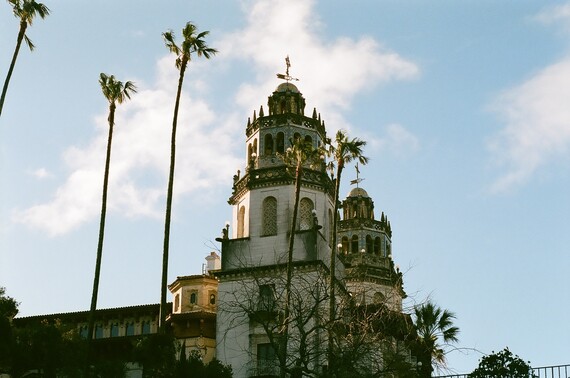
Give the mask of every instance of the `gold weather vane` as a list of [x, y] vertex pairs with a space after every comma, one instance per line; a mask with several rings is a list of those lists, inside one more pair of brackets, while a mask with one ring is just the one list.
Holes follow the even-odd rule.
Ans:
[[357, 178], [355, 180], [351, 180], [350, 183], [351, 185], [355, 185], [356, 183], [357, 189], [359, 184], [359, 183], [363, 181], [365, 179], [359, 177], [360, 172], [359, 169], [358, 164], [357, 162], [355, 166], [356, 174]]
[[289, 75], [289, 69], [291, 65], [290, 62], [289, 56], [287, 56], [285, 60], [286, 64], [286, 73], [284, 74], [279, 74], [278, 72], [277, 77], [280, 79], [286, 80], [286, 82], [293, 81], [291, 80], [298, 81], [300, 80], [298, 78], [294, 78]]

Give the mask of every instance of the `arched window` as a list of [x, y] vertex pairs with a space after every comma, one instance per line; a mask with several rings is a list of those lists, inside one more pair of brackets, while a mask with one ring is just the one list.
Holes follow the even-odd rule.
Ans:
[[264, 198], [262, 206], [262, 217], [263, 221], [262, 228], [262, 236], [277, 235], [277, 201], [275, 197], [270, 197]]
[[386, 251], [385, 256], [386, 256], [390, 257], [391, 255], [391, 244], [387, 242], [386, 243], [386, 249], [385, 247]]
[[111, 323], [110, 336], [113, 337], [118, 337], [119, 335], [119, 325], [116, 323], [112, 324]]
[[237, 234], [237, 238], [243, 238], [244, 236], [244, 230], [245, 212], [245, 208], [246, 207], [242, 206], [239, 208], [238, 215], [238, 219]]
[[128, 323], [126, 325], [125, 335], [128, 336], [133, 336], [135, 334], [135, 330], [134, 323], [132, 322]]
[[266, 134], [264, 140], [264, 155], [269, 155], [273, 154], [273, 148], [274, 150], [273, 141], [273, 136], [270, 134]]
[[374, 253], [377, 255], [381, 255], [381, 239], [380, 237], [376, 237], [374, 241]]
[[330, 208], [328, 211], [328, 217], [329, 237], [329, 245], [331, 248], [335, 248], [337, 247], [332, 245], [333, 241], [334, 231], [333, 229], [334, 225], [334, 221], [332, 211]]
[[252, 150], [252, 153], [256, 153], [257, 155], [257, 149], [258, 151], [257, 144], [257, 139], [254, 139]]
[[277, 135], [276, 140], [276, 151], [279, 153], [283, 154], [284, 152], [284, 134], [283, 132], [279, 132]]
[[349, 250], [349, 242], [348, 237], [344, 236], [342, 239], [342, 250], [344, 254], [348, 254]]
[[281, 114], [285, 113], [286, 111], [286, 103], [284, 99], [283, 99], [280, 104], [280, 110]]
[[301, 138], [301, 135], [298, 133], [294, 133], [293, 139], [293, 143], [294, 142]]
[[95, 326], [95, 336], [94, 334], [95, 339], [98, 339], [103, 338], [103, 326], [100, 324], [99, 324]]
[[150, 321], [143, 321], [141, 325], [141, 333], [144, 334], [150, 334], [151, 330], [151, 328]]
[[299, 230], [308, 230], [312, 228], [313, 224], [313, 220], [312, 211], [314, 208], [313, 202], [308, 198], [305, 197], [300, 200], [299, 209]]
[[193, 304], [197, 304], [197, 293], [193, 292], [192, 294], [191, 292], [190, 299], [190, 303]]
[[174, 311], [177, 312], [179, 310], [180, 302], [180, 295], [178, 294], [175, 295], [174, 307]]
[[216, 301], [216, 297], [215, 294], [210, 294], [210, 298], [209, 301], [210, 305], [215, 305]]
[[310, 135], [306, 135], [304, 139], [305, 139], [305, 142], [311, 144], [312, 146], [312, 137]]
[[366, 253], [371, 254], [374, 252], [374, 245], [372, 237], [369, 235], [367, 235], [366, 238]]
[[360, 252], [359, 249], [359, 240], [358, 235], [353, 235], [351, 241], [351, 253], [356, 253]]

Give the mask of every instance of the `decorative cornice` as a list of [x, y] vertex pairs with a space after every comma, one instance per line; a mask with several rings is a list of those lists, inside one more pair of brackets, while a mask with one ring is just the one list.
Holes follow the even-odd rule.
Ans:
[[256, 131], [261, 128], [268, 128], [289, 125], [299, 126], [316, 130], [322, 140], [325, 140], [326, 134], [324, 123], [320, 120], [293, 113], [287, 113], [283, 114], [275, 114], [263, 117], [259, 117], [247, 125], [246, 130], [246, 136], [249, 137]]

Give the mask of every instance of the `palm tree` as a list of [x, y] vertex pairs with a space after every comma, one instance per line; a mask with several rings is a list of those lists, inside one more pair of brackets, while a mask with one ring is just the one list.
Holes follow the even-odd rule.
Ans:
[[111, 150], [116, 104], [121, 104], [130, 98], [131, 94], [137, 91], [135, 85], [130, 80], [124, 83], [115, 79], [113, 75], [109, 76], [101, 72], [99, 81], [103, 94], [109, 103], [109, 117], [108, 115], [109, 129], [104, 176], [101, 214], [99, 234], [94, 281], [89, 318], [88, 332], [87, 337], [88, 342], [92, 341], [94, 326], [94, 316], [96, 308], [100, 274], [106, 213], [108, 184]]
[[179, 71], [179, 78], [174, 110], [172, 128], [170, 166], [167, 194], [165, 225], [163, 254], [162, 271], [160, 312], [159, 323], [159, 331], [164, 332], [164, 325], [166, 317], [166, 297], [168, 265], [169, 244], [172, 202], [175, 161], [177, 120], [182, 86], [186, 69], [189, 61], [191, 61], [192, 54], [196, 54], [199, 57], [204, 57], [208, 59], [217, 53], [215, 49], [208, 47], [203, 39], [209, 34], [208, 30], [197, 34], [197, 27], [189, 21], [182, 30], [183, 40], [180, 46], [175, 43], [175, 39], [172, 31], [168, 31], [163, 34], [165, 44], [169, 51], [177, 56], [176, 61], [176, 66]]
[[[422, 363], [421, 368], [422, 376], [430, 377], [434, 366], [444, 366], [446, 362], [445, 357], [446, 352], [444, 349], [445, 345], [458, 342], [459, 328], [453, 325], [453, 321], [456, 317], [454, 313], [447, 310], [443, 310], [432, 302], [429, 301], [421, 305], [416, 306], [414, 310], [415, 320], [415, 327], [418, 335], [419, 359]], [[444, 345], [439, 344], [443, 341]]]
[[292, 141], [292, 146], [288, 148], [285, 154], [280, 156], [287, 166], [291, 167], [295, 167], [295, 195], [292, 220], [289, 236], [288, 256], [287, 263], [286, 294], [286, 298], [282, 329], [283, 334], [282, 343], [282, 351], [279, 355], [282, 377], [285, 373], [287, 358], [288, 326], [290, 311], [293, 256], [295, 234], [298, 212], [302, 174], [305, 165], [321, 161], [320, 160], [321, 151], [313, 147], [312, 143], [299, 138]]
[[1, 115], [9, 83], [17, 58], [22, 41], [25, 40], [30, 50], [33, 51], [34, 47], [32, 42], [25, 33], [28, 25], [32, 25], [34, 17], [37, 15], [44, 19], [49, 13], [49, 8], [42, 3], [39, 3], [34, 0], [8, 0], [12, 6], [15, 17], [20, 18], [20, 26], [17, 38], [16, 46], [3, 87], [2, 94], [0, 100], [0, 115]]
[[[332, 158], [328, 168], [333, 171], [336, 167], [336, 176], [334, 196], [333, 227], [330, 260], [330, 277], [329, 290], [330, 294], [329, 313], [330, 320], [332, 321], [336, 318], [335, 307], [335, 292], [334, 275], [336, 263], [336, 256], [337, 252], [336, 245], [337, 232], [339, 193], [342, 172], [346, 164], [356, 160], [362, 164], [367, 164], [368, 158], [362, 155], [362, 149], [367, 143], [357, 138], [349, 139], [344, 130], [338, 130], [335, 137], [334, 145], [330, 142], [328, 153]], [[333, 352], [333, 341], [332, 334], [329, 334], [329, 367], [334, 363]]]

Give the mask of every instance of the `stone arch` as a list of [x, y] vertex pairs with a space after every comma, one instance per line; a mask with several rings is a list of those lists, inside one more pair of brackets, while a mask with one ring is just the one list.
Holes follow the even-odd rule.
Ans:
[[377, 255], [381, 255], [381, 239], [380, 237], [376, 237], [374, 241], [374, 253]]

